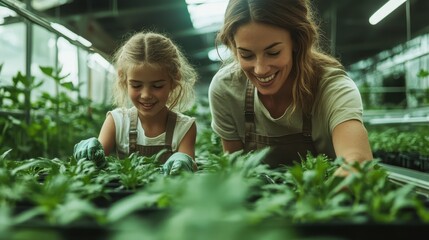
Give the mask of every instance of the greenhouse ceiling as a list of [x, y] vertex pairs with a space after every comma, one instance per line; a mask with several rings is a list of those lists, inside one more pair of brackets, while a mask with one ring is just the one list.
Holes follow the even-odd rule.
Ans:
[[[63, 25], [90, 41], [94, 47], [107, 55], [111, 55], [126, 34], [145, 28], [164, 32], [170, 35], [185, 51], [192, 61], [199, 69], [203, 81], [209, 81], [219, 66], [219, 62], [214, 62], [208, 58], [209, 51], [213, 49], [215, 35], [219, 27], [219, 19], [214, 16], [215, 5], [222, 11], [226, 5], [224, 0], [93, 0], [32, 0], [32, 6], [40, 15], [52, 21]], [[429, 8], [429, 0], [410, 0], [400, 6], [377, 24], [373, 25], [369, 24], [369, 17], [388, 1], [386, 0], [311, 0], [321, 19], [320, 26], [326, 40], [325, 44], [346, 66], [360, 60], [371, 56], [405, 42], [409, 39], [428, 32], [429, 26], [427, 15]], [[195, 17], [190, 15], [191, 10], [201, 6], [202, 2], [208, 2], [210, 11], [203, 7], [194, 12], [200, 15], [209, 15], [212, 22], [200, 21], [192, 23]]]

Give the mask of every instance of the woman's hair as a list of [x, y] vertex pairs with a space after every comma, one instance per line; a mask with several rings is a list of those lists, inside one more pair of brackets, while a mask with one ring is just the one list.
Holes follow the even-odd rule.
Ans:
[[299, 103], [304, 112], [310, 113], [324, 68], [329, 66], [343, 68], [340, 62], [333, 57], [323, 52], [319, 44], [319, 39], [318, 26], [314, 20], [315, 17], [308, 0], [230, 0], [226, 10], [224, 23], [217, 37], [216, 45], [223, 44], [229, 48], [236, 56], [236, 46], [234, 40], [234, 36], [239, 27], [250, 22], [262, 23], [282, 28], [290, 32], [293, 43], [293, 64], [291, 72], [291, 76], [294, 80], [292, 93], [293, 94], [292, 108], [294, 112]]
[[188, 61], [177, 45], [173, 43], [171, 39], [160, 33], [143, 31], [132, 35], [117, 51], [114, 55], [114, 63], [118, 74], [113, 91], [113, 101], [116, 106], [121, 107], [126, 107], [129, 102], [127, 91], [127, 73], [129, 69], [146, 64], [160, 69], [166, 72], [172, 81], [173, 90], [170, 93], [167, 103], [167, 108], [181, 112], [188, 110], [193, 105], [195, 98], [195, 94], [194, 85], [198, 76], [195, 70]]

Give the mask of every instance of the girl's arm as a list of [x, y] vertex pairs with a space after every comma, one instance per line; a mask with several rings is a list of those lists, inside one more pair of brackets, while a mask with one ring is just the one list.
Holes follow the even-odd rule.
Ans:
[[106, 118], [100, 131], [100, 133], [98, 139], [99, 141], [102, 145], [106, 156], [109, 156], [111, 152], [115, 149], [116, 143], [116, 131], [115, 124], [113, 118], [111, 114], [108, 114]]
[[[178, 150], [176, 151], [184, 153], [190, 156], [194, 159], [195, 159], [195, 147], [197, 130], [195, 122], [191, 125], [191, 127], [190, 128], [183, 138], [178, 147]], [[193, 163], [194, 170], [197, 170], [197, 166], [194, 160]]]

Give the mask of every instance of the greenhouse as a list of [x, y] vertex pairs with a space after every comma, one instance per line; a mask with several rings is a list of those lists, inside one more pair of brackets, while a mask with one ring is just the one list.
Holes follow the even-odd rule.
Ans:
[[428, 0], [297, 1], [255, 0], [0, 0], [0, 239], [17, 240], [42, 240], [93, 239], [100, 240], [159, 239], [413, 239], [429, 233], [429, 24], [427, 20]]

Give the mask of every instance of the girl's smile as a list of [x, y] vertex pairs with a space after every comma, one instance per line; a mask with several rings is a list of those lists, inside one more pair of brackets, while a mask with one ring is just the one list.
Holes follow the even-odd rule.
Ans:
[[128, 93], [132, 101], [139, 111], [141, 117], [159, 118], [159, 114], [163, 114], [167, 110], [166, 105], [172, 87], [170, 77], [160, 67], [147, 64], [143, 64], [130, 68], [127, 74], [128, 80]]

